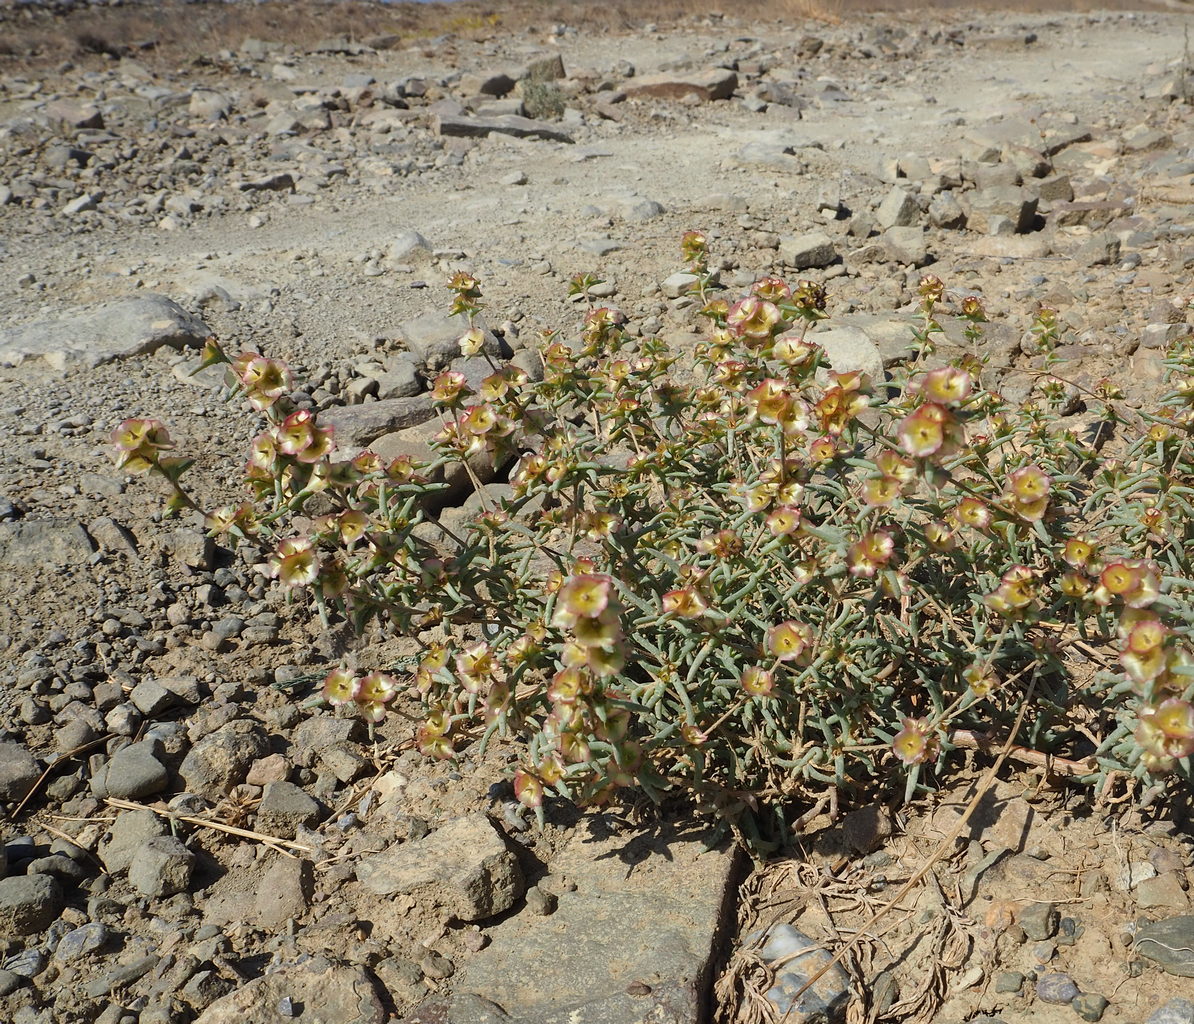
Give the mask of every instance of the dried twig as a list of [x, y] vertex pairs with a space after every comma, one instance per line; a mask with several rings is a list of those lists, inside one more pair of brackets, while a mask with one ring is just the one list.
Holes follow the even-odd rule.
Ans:
[[311, 848], [300, 843], [233, 826], [217, 821], [170, 811], [166, 809], [114, 798], [105, 798], [105, 803], [109, 806], [120, 809], [148, 811], [165, 818], [218, 831], [259, 842], [285, 855], [293, 857], [291, 850], [309, 854], [313, 852]]
[[844, 945], [834, 956], [813, 973], [801, 988], [793, 995], [791, 1005], [780, 1021], [786, 1021], [802, 995], [832, 968], [846, 958], [864, 938], [878, 939], [885, 935], [900, 923], [898, 919], [879, 932], [871, 935], [870, 930], [878, 921], [885, 917], [920, 883], [956, 840], [986, 794], [993, 786], [999, 771], [1010, 755], [1036, 685], [1034, 676], [1027, 689], [1015, 721], [998, 756], [986, 773], [959, 819], [923, 864], [908, 880], [889, 901], [872, 914], [852, 940]]
[[64, 753], [48, 764], [25, 796], [11, 813], [9, 819], [15, 821], [29, 802], [38, 791], [44, 782], [61, 763], [79, 754], [94, 748], [113, 738], [115, 734], [109, 733], [72, 749]]

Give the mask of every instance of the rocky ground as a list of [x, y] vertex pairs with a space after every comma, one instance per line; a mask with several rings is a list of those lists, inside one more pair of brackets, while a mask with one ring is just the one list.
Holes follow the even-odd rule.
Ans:
[[318, 706], [311, 683], [346, 656], [365, 668], [389, 666], [402, 646], [322, 628], [262, 577], [258, 554], [215, 547], [193, 520], [162, 520], [159, 492], [112, 469], [106, 435], [128, 415], [165, 418], [212, 505], [240, 497], [239, 467], [257, 422], [206, 374], [189, 375], [204, 336], [290, 360], [304, 384], [295, 401], [323, 410], [341, 444], [399, 451], [427, 440], [427, 371], [454, 358], [446, 279], [461, 268], [482, 279], [489, 325], [530, 371], [541, 331], [580, 322], [567, 281], [588, 270], [640, 331], [683, 343], [701, 328], [676, 271], [681, 231], [704, 229], [728, 290], [768, 273], [826, 281], [844, 357], [894, 364], [906, 355], [916, 281], [928, 266], [957, 294], [980, 294], [993, 317], [990, 370], [1006, 395], [1027, 396], [1037, 379], [1019, 338], [1038, 304], [1056, 307], [1067, 326], [1064, 375], [1078, 385], [1112, 375], [1137, 408], [1156, 401], [1164, 343], [1187, 332], [1194, 143], [1182, 13], [928, 15], [922, 12], [823, 22], [692, 16], [662, 30], [570, 25], [295, 43], [258, 36], [177, 64], [150, 49], [76, 54], [56, 65], [19, 55], [0, 76], [0, 548], [0, 798], [7, 806], [0, 887], [0, 1019], [18, 1024], [488, 1022], [786, 1020], [1194, 1023], [1194, 923], [1187, 894], [1191, 847], [1181, 805], [1119, 787], [1099, 795], [1071, 791], [1032, 764], [1008, 772], [930, 878], [898, 905], [893, 931], [862, 943], [792, 1008], [790, 995], [833, 949], [852, 937], [928, 856], [969, 797], [964, 784], [916, 808], [864, 807], [808, 820], [791, 857], [755, 872], [724, 847], [705, 854], [707, 822], [553, 810], [547, 829], [527, 827], [504, 779], [508, 751], [446, 765], [422, 762], [400, 714], [376, 729]]

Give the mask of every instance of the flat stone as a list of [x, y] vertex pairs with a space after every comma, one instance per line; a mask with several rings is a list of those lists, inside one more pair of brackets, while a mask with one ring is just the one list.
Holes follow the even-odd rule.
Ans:
[[300, 917], [309, 907], [313, 892], [314, 882], [313, 869], [310, 861], [279, 856], [264, 872], [258, 884], [255, 905], [258, 925], [270, 931], [284, 926], [288, 920]]
[[1173, 998], [1154, 1011], [1147, 1020], [1146, 1024], [1194, 1024], [1194, 1001], [1183, 998]]
[[1017, 922], [1030, 940], [1039, 941], [1052, 938], [1056, 933], [1059, 921], [1059, 915], [1055, 905], [1051, 902], [1032, 902], [1023, 907], [1018, 916]]
[[40, 321], [0, 330], [0, 366], [16, 366], [28, 360], [42, 358], [56, 370], [77, 365], [92, 367], [116, 360], [148, 354], [166, 346], [177, 350], [201, 346], [212, 331], [202, 321], [165, 296], [153, 293], [145, 293], [116, 300], [57, 320]]
[[[360, 967], [330, 967], [319, 972], [304, 965], [282, 969], [253, 980], [208, 1006], [194, 1024], [279, 1024], [283, 1021], [293, 1024], [383, 1024], [389, 1019], [368, 971]], [[279, 1005], [285, 999], [289, 1012], [287, 1017], [279, 1013]]]
[[444, 114], [435, 114], [432, 119], [431, 127], [434, 133], [441, 136], [479, 138], [495, 133], [520, 138], [540, 139], [572, 144], [573, 139], [569, 134], [544, 122], [512, 114], [489, 117], [467, 117]]
[[[426, 499], [429, 507], [462, 502], [474, 489], [473, 477], [483, 485], [493, 481], [506, 463], [497, 464], [489, 452], [483, 449], [467, 457], [472, 476], [461, 461], [452, 461], [439, 468], [432, 476], [433, 482], [446, 482], [447, 488], [430, 495]], [[417, 463], [430, 463], [440, 458], [440, 453], [433, 448], [433, 440], [442, 429], [438, 420], [431, 420], [420, 425], [382, 435], [371, 442], [370, 449], [386, 462], [407, 455]]]
[[687, 1024], [700, 1018], [704, 983], [716, 934], [732, 910], [733, 853], [725, 848], [703, 853], [705, 836], [610, 835], [596, 818], [579, 824], [575, 835], [551, 862], [548, 883], [575, 890], [560, 892], [556, 911], [548, 917], [518, 914], [487, 930], [492, 943], [458, 967], [448, 1019], [451, 1024], [472, 1024], [508, 1020], [526, 1024], [565, 1024], [569, 1021], [604, 1024], [650, 1021], [654, 1024]]
[[1022, 234], [1032, 230], [1039, 200], [1023, 187], [1007, 185], [980, 190], [967, 194], [964, 198], [968, 205], [967, 226], [973, 231], [983, 234], [995, 234], [992, 228], [996, 218], [1003, 217], [1010, 222], [1015, 233]]
[[517, 860], [486, 815], [473, 814], [451, 820], [423, 839], [401, 845], [364, 859], [356, 867], [357, 878], [366, 890], [380, 896], [410, 894], [439, 906], [458, 919], [465, 921], [484, 920], [509, 909], [522, 895], [524, 887], [522, 873]]
[[61, 913], [64, 903], [62, 890], [57, 880], [45, 873], [0, 879], [0, 939], [40, 932], [54, 922]]
[[364, 446], [384, 434], [425, 423], [435, 418], [435, 406], [429, 393], [411, 397], [387, 399], [355, 405], [332, 408], [320, 414], [319, 421], [322, 427], [333, 427], [333, 438], [338, 446]]
[[65, 934], [58, 943], [54, 955], [58, 961], [67, 962], [78, 959], [102, 948], [108, 941], [111, 935], [107, 926], [99, 922], [89, 922]]
[[1182, 977], [1194, 977], [1194, 915], [1179, 915], [1139, 927], [1135, 937], [1135, 950], [1142, 956], [1157, 963], [1166, 973]]
[[1142, 910], [1157, 910], [1163, 912], [1171, 912], [1189, 907], [1189, 897], [1182, 887], [1178, 873], [1174, 871], [1166, 871], [1152, 878], [1141, 881], [1136, 888], [1136, 899], [1137, 907]]
[[49, 519], [39, 520], [27, 519], [14, 522], [0, 523], [0, 565], [34, 568], [41, 566], [76, 566], [88, 564], [96, 549], [94, 541], [81, 523], [67, 519]]
[[0, 802], [13, 803], [24, 799], [41, 774], [41, 768], [31, 753], [21, 744], [11, 741], [0, 742]]
[[889, 259], [895, 262], [921, 267], [929, 263], [929, 256], [924, 228], [916, 226], [892, 227], [885, 231], [882, 237], [882, 246]]
[[287, 781], [275, 781], [266, 784], [257, 813], [256, 826], [260, 832], [286, 839], [293, 839], [299, 826], [312, 826], [318, 821], [321, 810], [319, 803], [299, 787]]
[[[421, 364], [438, 369], [444, 367], [461, 356], [460, 339], [469, 328], [468, 323], [460, 317], [449, 316], [437, 310], [430, 310], [412, 319], [401, 322], [398, 326], [398, 332], [415, 364]], [[492, 357], [501, 357], [503, 350], [502, 342], [488, 329], [483, 317], [475, 317], [474, 324], [483, 334], [482, 349]]]
[[645, 96], [668, 99], [681, 99], [692, 94], [704, 101], [728, 99], [738, 86], [738, 75], [731, 70], [718, 68], [692, 73], [677, 73], [671, 72], [646, 75], [629, 80], [621, 87], [628, 97]]
[[857, 326], [839, 326], [810, 332], [806, 338], [823, 348], [830, 365], [835, 372], [846, 372], [861, 370], [870, 377], [874, 384], [884, 381], [884, 362], [878, 347], [866, 331]]
[[781, 261], [796, 270], [826, 267], [835, 261], [838, 255], [834, 241], [823, 232], [816, 231], [807, 234], [782, 236], [780, 240], [779, 255]]
[[[778, 962], [775, 984], [765, 995], [784, 1018], [797, 1024], [810, 1024], [841, 1019], [849, 996], [850, 979], [841, 965], [834, 965], [810, 985], [810, 978], [829, 964], [834, 954], [789, 924], [780, 923], [771, 928], [758, 955], [768, 964]], [[807, 986], [798, 999], [795, 995]]]

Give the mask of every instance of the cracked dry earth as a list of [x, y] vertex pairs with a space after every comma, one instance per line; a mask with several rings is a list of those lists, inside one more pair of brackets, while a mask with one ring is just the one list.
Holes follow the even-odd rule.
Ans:
[[981, 294], [992, 317], [992, 366], [1006, 395], [1026, 397], [1036, 379], [1018, 341], [1037, 303], [1057, 307], [1067, 326], [1064, 373], [1076, 383], [1114, 376], [1137, 408], [1156, 400], [1165, 342], [1187, 332], [1194, 136], [1181, 13], [860, 15], [840, 25], [699, 15], [668, 29], [614, 33], [562, 25], [486, 38], [328, 40], [309, 48], [258, 38], [184, 66], [86, 55], [56, 67], [14, 66], [0, 78], [0, 788], [8, 812], [0, 831], [0, 1020], [14, 1024], [301, 1024], [791, 1021], [1194, 1023], [1194, 923], [1187, 894], [1191, 847], [1182, 800], [1126, 791], [1074, 792], [1042, 765], [1013, 764], [924, 883], [798, 1001], [790, 997], [922, 864], [970, 798], [965, 782], [913, 807], [859, 806], [808, 820], [789, 857], [753, 871], [723, 846], [705, 853], [709, 822], [554, 809], [545, 830], [526, 826], [503, 773], [514, 751], [429, 765], [410, 750], [411, 722], [395, 714], [375, 733], [311, 700], [311, 682], [345, 657], [364, 668], [389, 666], [405, 647], [314, 622], [257, 571], [258, 556], [213, 547], [194, 521], [162, 519], [159, 492], [112, 469], [106, 435], [127, 415], [163, 417], [213, 505], [240, 497], [239, 467], [257, 424], [206, 375], [189, 376], [204, 335], [288, 359], [345, 446], [398, 444], [426, 419], [426, 372], [452, 357], [446, 278], [463, 268], [482, 279], [489, 325], [529, 368], [543, 329], [575, 330], [583, 310], [566, 295], [572, 274], [594, 271], [601, 299], [683, 346], [701, 329], [691, 300], [673, 280], [681, 231], [704, 229], [730, 293], [766, 273], [825, 281], [835, 321], [857, 327], [852, 357], [890, 365], [905, 355], [917, 277], [929, 266], [955, 294]]

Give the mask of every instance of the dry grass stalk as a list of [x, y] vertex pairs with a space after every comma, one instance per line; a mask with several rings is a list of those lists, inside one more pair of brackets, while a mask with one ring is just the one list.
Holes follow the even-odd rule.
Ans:
[[209, 819], [170, 811], [164, 808], [146, 805], [115, 798], [105, 798], [105, 804], [116, 809], [148, 811], [162, 817], [256, 841], [287, 856], [294, 857], [293, 851], [308, 854], [313, 852], [309, 846]]

